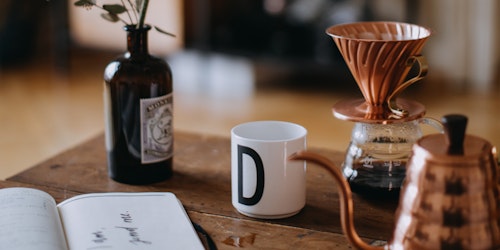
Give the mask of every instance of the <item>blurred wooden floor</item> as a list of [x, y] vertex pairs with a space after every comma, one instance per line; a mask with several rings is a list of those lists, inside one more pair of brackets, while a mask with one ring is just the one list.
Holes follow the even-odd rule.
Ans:
[[[344, 151], [349, 141], [352, 123], [335, 119], [331, 114], [331, 106], [341, 99], [361, 95], [352, 88], [340, 88], [341, 81], [318, 85], [303, 79], [288, 86], [282, 75], [270, 74], [266, 66], [256, 68], [243, 59], [231, 57], [200, 57], [195, 54], [186, 53], [179, 56], [175, 54], [170, 60], [174, 76], [174, 128], [178, 130], [229, 136], [231, 127], [240, 123], [255, 120], [284, 120], [299, 123], [308, 129], [308, 145]], [[62, 74], [55, 71], [50, 64], [42, 60], [18, 67], [0, 68], [0, 178], [3, 179], [103, 132], [102, 91], [102, 73], [105, 66], [113, 57], [96, 53], [76, 53], [69, 62], [67, 74]], [[432, 86], [428, 81], [421, 86], [413, 88], [405, 95], [424, 104], [427, 109], [427, 116], [438, 118], [447, 113], [461, 113], [470, 117], [468, 132], [485, 138], [500, 147], [500, 93], [472, 94], [444, 91]]]

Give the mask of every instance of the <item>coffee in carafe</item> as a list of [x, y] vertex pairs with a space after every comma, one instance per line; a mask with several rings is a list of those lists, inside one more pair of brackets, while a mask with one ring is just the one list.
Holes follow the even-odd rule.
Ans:
[[290, 160], [306, 160], [324, 167], [331, 175], [338, 185], [342, 228], [347, 238], [355, 249], [378, 250], [411, 250], [434, 249], [440, 250], [455, 249], [471, 249], [495, 250], [500, 249], [500, 187], [497, 149], [489, 142], [481, 138], [465, 134], [467, 117], [457, 114], [443, 116], [445, 134], [433, 134], [424, 136], [414, 144], [408, 163], [407, 175], [401, 190], [401, 196], [395, 215], [395, 222], [393, 236], [385, 246], [374, 246], [365, 242], [357, 233], [354, 223], [354, 206], [350, 187], [340, 170], [327, 158], [314, 152], [302, 151], [291, 156]]
[[[442, 126], [438, 121], [425, 117], [425, 106], [415, 101], [397, 97], [405, 88], [423, 78], [427, 72], [427, 64], [424, 57], [420, 53], [425, 43], [431, 34], [429, 29], [413, 24], [394, 22], [360, 22], [331, 26], [325, 32], [331, 36], [339, 49], [362, 93], [364, 98], [343, 100], [333, 106], [333, 115], [340, 119], [355, 122], [342, 170], [344, 176], [349, 182], [353, 190], [362, 193], [389, 195], [399, 196], [399, 190], [405, 177], [406, 165], [412, 146], [422, 135], [419, 124], [429, 124], [442, 132]], [[408, 79], [408, 74], [414, 65], [418, 66], [418, 73]]]

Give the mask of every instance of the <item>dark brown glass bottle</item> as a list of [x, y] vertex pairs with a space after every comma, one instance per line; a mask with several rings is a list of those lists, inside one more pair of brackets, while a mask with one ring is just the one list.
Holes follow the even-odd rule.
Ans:
[[148, 184], [158, 182], [169, 178], [172, 174], [173, 134], [172, 119], [173, 109], [172, 86], [172, 74], [169, 66], [164, 60], [150, 55], [148, 51], [148, 41], [147, 36], [150, 26], [139, 28], [132, 26], [126, 26], [127, 36], [127, 51], [124, 55], [109, 63], [104, 71], [104, 93], [106, 145], [109, 177], [116, 181], [129, 184]]

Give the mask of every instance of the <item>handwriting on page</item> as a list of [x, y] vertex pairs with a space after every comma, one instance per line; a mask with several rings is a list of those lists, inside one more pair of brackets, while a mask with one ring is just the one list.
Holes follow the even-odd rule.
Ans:
[[[122, 222], [130, 226], [116, 226], [113, 228], [117, 229], [128, 236], [129, 242], [135, 245], [139, 245], [142, 244], [147, 245], [151, 245], [152, 243], [151, 241], [143, 240], [140, 235], [139, 231], [140, 231], [138, 227], [134, 227], [134, 220], [132, 216], [129, 211], [119, 214]], [[104, 228], [102, 228], [93, 232], [92, 233], [93, 237], [92, 242], [95, 243], [106, 243], [108, 239], [105, 232], [107, 230]]]
[[137, 228], [127, 227], [116, 227], [119, 228], [126, 230], [131, 238], [131, 240], [129, 240], [129, 242], [135, 245], [140, 244], [145, 244], [150, 245], [151, 243], [150, 241], [146, 241], [142, 240], [141, 239], [139, 235], [138, 230]]
[[105, 236], [103, 232], [104, 231], [99, 230], [97, 231], [92, 233], [93, 237], [94, 235], [92, 242], [97, 243], [104, 243], [108, 240]]
[[96, 193], [80, 195], [66, 200], [58, 205], [59, 213], [64, 226], [67, 240], [70, 250], [100, 250], [104, 249], [151, 250], [176, 249], [203, 249], [201, 242], [196, 234], [188, 217], [178, 199], [171, 193]]
[[[140, 244], [138, 243], [149, 244], [147, 245], [151, 244], [151, 242], [142, 240], [141, 239], [139, 235], [138, 228], [130, 227], [122, 227], [118, 226], [115, 228], [120, 228], [126, 230], [131, 238], [130, 242], [134, 244]], [[122, 219], [124, 223], [133, 223], [133, 218], [129, 213], [127, 210], [127, 212], [120, 214]]]

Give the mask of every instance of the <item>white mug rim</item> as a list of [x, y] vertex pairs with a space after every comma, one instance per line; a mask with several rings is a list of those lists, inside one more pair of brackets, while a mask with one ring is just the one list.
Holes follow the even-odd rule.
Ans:
[[[260, 121], [255, 121], [243, 123], [237, 125], [231, 129], [231, 135], [238, 139], [242, 139], [247, 141], [264, 142], [281, 142], [290, 141], [302, 138], [307, 135], [307, 129], [300, 125], [292, 122], [272, 120], [264, 120]], [[284, 128], [293, 128], [294, 132], [289, 136], [282, 136], [279, 138], [256, 138], [259, 136], [251, 136], [248, 134], [256, 132], [249, 132], [250, 129], [254, 129], [259, 126], [280, 126]]]

